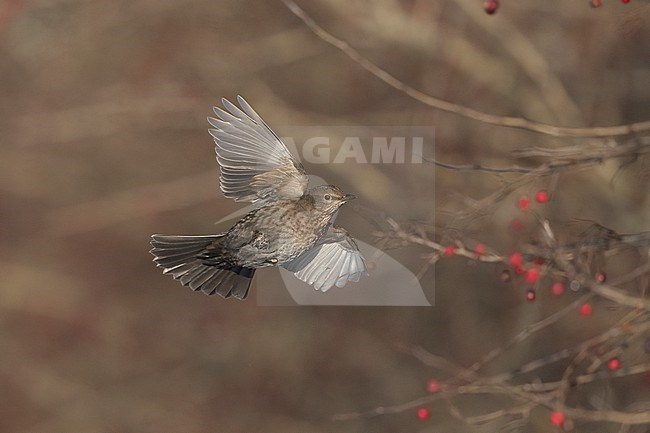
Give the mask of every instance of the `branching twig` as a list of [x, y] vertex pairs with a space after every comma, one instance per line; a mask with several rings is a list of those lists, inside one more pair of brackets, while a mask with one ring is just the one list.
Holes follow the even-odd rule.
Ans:
[[[553, 409], [556, 404], [553, 391], [557, 390], [561, 385], [560, 381], [544, 383], [519, 385], [497, 384], [475, 384], [456, 386], [443, 385], [440, 392], [397, 405], [377, 407], [368, 411], [339, 414], [332, 418], [336, 421], [343, 421], [364, 418], [370, 418], [384, 415], [400, 413], [443, 399], [461, 395], [478, 395], [483, 394], [504, 395], [529, 402], [524, 406], [531, 408], [539, 404]], [[563, 407], [562, 409], [567, 416], [592, 421], [606, 421], [632, 425], [650, 423], [650, 413], [637, 413], [617, 411], [595, 411], [577, 408]], [[646, 373], [650, 370], [650, 363], [645, 363], [621, 371], [602, 373], [594, 373], [577, 377], [574, 381], [577, 384], [583, 384], [598, 379], [612, 377], [622, 377]], [[507, 415], [511, 412], [506, 409], [470, 418], [474, 423], [485, 422], [498, 418], [495, 414]]]
[[455, 171], [468, 171], [494, 173], [498, 174], [511, 173], [527, 174], [534, 172], [536, 176], [542, 176], [554, 174], [567, 169], [597, 165], [601, 164], [607, 160], [617, 158], [627, 158], [633, 155], [644, 154], [650, 152], [650, 144], [640, 144], [633, 143], [625, 146], [619, 146], [610, 150], [604, 150], [600, 149], [592, 155], [584, 156], [585, 148], [581, 148], [582, 156], [575, 156], [571, 158], [563, 158], [555, 157], [550, 161], [537, 167], [524, 167], [519, 165], [515, 165], [507, 167], [491, 167], [480, 164], [455, 164], [447, 163], [434, 159], [423, 158], [423, 161], [427, 162], [439, 167]]
[[428, 106], [488, 124], [531, 131], [555, 137], [577, 137], [581, 138], [625, 136], [650, 132], [650, 121], [645, 121], [624, 125], [604, 127], [592, 127], [580, 128], [562, 127], [533, 121], [519, 117], [500, 116], [487, 113], [431, 96], [408, 85], [398, 79], [366, 58], [346, 42], [329, 33], [318, 24], [301, 8], [293, 0], [282, 0], [292, 13], [302, 20], [309, 29], [319, 38], [340, 50], [356, 63], [387, 84], [420, 102]]

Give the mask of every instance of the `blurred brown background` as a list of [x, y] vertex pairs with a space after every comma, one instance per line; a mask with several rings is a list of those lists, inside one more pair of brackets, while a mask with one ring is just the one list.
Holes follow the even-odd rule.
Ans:
[[[436, 157], [447, 162], [514, 165], [510, 151], [524, 147], [569, 145], [575, 142], [485, 125], [428, 108], [380, 82], [334, 48], [318, 39], [279, 1], [178, 1], [17, 0], [0, 2], [0, 390], [0, 430], [10, 432], [305, 432], [482, 431], [455, 421], [444, 404], [433, 405], [433, 420], [422, 424], [411, 412], [358, 421], [334, 422], [331, 415], [403, 402], [424, 395], [426, 379], [438, 374], [395, 347], [416, 344], [465, 367], [533, 321], [541, 319], [576, 297], [574, 293], [528, 305], [521, 294], [503, 288], [496, 268], [469, 264], [461, 258], [440, 263], [436, 270], [435, 308], [261, 308], [251, 299], [244, 303], [193, 294], [156, 269], [148, 252], [151, 233], [201, 234], [215, 231], [213, 222], [240, 207], [219, 195], [217, 168], [205, 118], [220, 98], [242, 94], [280, 135], [285, 125], [433, 125], [436, 129]], [[597, 10], [585, 1], [505, 1], [495, 16], [484, 14], [481, 0], [433, 1], [324, 1], [300, 3], [320, 24], [406, 83], [433, 95], [495, 114], [514, 115], [565, 126], [616, 125], [650, 118], [650, 16], [648, 1], [607, 1]], [[648, 229], [647, 169], [634, 164], [617, 174], [617, 164], [609, 164], [565, 177], [548, 212], [553, 219], [592, 218], [624, 233]], [[307, 169], [360, 196], [360, 204], [402, 220], [433, 221], [431, 166], [403, 168], [377, 165], [358, 171], [320, 164]], [[517, 347], [489, 365], [489, 373], [504, 371], [597, 333], [618, 317], [601, 302], [589, 327], [571, 318]], [[436, 172], [436, 210], [467, 198], [478, 199], [500, 187], [501, 179], [483, 175]], [[521, 241], [504, 229], [516, 210], [509, 204], [466, 233], [506, 253]], [[621, 409], [648, 389], [636, 383], [625, 391], [609, 388], [608, 403]], [[371, 233], [360, 213], [346, 210], [338, 221], [355, 233]], [[410, 246], [393, 253], [412, 269], [419, 270], [425, 250]], [[533, 412], [529, 431], [548, 431], [547, 411]], [[462, 407], [472, 415], [491, 410], [480, 398]], [[270, 271], [257, 273], [257, 290], [262, 290], [265, 276], [276, 278]], [[525, 193], [547, 186], [542, 179]], [[432, 270], [423, 279], [430, 287]]]

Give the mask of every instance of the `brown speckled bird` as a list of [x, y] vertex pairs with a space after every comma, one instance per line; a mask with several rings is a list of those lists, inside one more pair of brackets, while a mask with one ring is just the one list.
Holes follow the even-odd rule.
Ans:
[[282, 266], [318, 290], [325, 292], [333, 286], [343, 287], [349, 281], [358, 281], [366, 271], [365, 262], [355, 242], [343, 228], [333, 226], [332, 221], [339, 208], [354, 197], [331, 185], [320, 185], [307, 190], [308, 178], [302, 165], [290, 153], [285, 145], [240, 95], [238, 101], [241, 109], [224, 98], [222, 102], [226, 111], [214, 106], [214, 112], [218, 118], [207, 118], [213, 129], [208, 129], [216, 144], [217, 160], [220, 166], [220, 188], [226, 198], [253, 203], [257, 206], [223, 234], [198, 236], [153, 235], [151, 243], [155, 264], [184, 285], [209, 295], [218, 294], [224, 297], [246, 298], [255, 270], [262, 267]]

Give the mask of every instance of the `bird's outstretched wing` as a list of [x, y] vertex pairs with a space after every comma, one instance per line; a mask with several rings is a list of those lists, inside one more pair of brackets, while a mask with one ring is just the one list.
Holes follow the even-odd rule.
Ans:
[[325, 292], [333, 286], [342, 287], [349, 281], [357, 282], [363, 274], [367, 273], [364, 259], [356, 243], [344, 228], [332, 226], [328, 232], [315, 246], [292, 261], [281, 265], [293, 273], [297, 278], [313, 286], [317, 290]]
[[285, 145], [243, 98], [239, 95], [237, 99], [241, 109], [226, 99], [221, 99], [225, 110], [218, 107], [212, 108], [218, 118], [209, 117], [208, 122], [214, 127], [208, 131], [215, 140], [217, 159], [221, 170], [220, 187], [225, 197], [234, 199], [235, 201], [268, 202], [284, 199], [295, 199], [301, 197], [306, 190], [308, 179], [304, 169], [298, 160], [293, 157]]

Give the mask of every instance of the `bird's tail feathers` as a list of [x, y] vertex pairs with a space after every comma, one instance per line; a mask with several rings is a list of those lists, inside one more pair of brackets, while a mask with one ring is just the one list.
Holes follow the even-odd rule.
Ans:
[[210, 259], [209, 263], [201, 256], [205, 255], [206, 250], [214, 250], [219, 240], [225, 235], [192, 236], [160, 235], [153, 235], [151, 242], [152, 248], [151, 252], [154, 256], [154, 262], [163, 269], [163, 273], [170, 274], [184, 285], [195, 291], [201, 291], [208, 295], [218, 294], [226, 298], [232, 296], [239, 299], [245, 299], [247, 295], [255, 270], [225, 263], [215, 262], [214, 258]]

